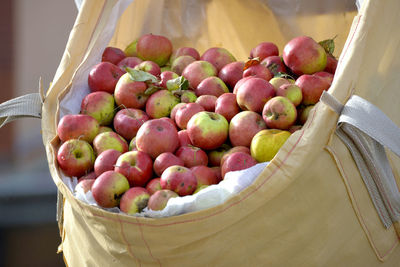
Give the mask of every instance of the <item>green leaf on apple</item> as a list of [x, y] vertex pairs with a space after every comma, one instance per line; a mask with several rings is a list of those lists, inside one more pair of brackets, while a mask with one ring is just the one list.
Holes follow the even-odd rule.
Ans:
[[323, 47], [327, 54], [328, 54], [332, 55], [334, 51], [335, 47], [334, 39], [338, 36], [337, 35], [331, 39], [324, 40], [319, 42], [319, 44]]
[[188, 80], [184, 77], [182, 76], [180, 76], [174, 79], [168, 80], [166, 84], [168, 90], [171, 91], [182, 90], [186, 90], [189, 88], [189, 84]]
[[163, 88], [156, 86], [152, 86], [154, 85], [150, 86], [145, 90], [144, 94], [148, 96], [151, 95], [157, 91], [163, 89]]
[[147, 82], [151, 82], [155, 83], [159, 82], [159, 79], [155, 76], [149, 73], [144, 71], [138, 70], [128, 67], [125, 68], [125, 69], [127, 73], [129, 73], [130, 76], [133, 81]]

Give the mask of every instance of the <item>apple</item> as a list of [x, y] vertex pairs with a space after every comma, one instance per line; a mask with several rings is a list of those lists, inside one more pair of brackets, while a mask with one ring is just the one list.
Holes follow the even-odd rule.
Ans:
[[237, 103], [236, 96], [236, 94], [230, 93], [225, 93], [223, 94], [217, 98], [215, 105], [215, 113], [221, 114], [222, 115], [226, 118], [229, 123], [233, 117], [238, 113], [240, 112], [240, 108]]
[[192, 103], [196, 102], [197, 98], [197, 97], [194, 91], [190, 90], [185, 90], [181, 95], [180, 99], [182, 103]]
[[87, 142], [82, 140], [76, 139], [70, 139], [62, 144], [58, 150], [57, 155], [57, 161], [60, 168], [66, 176], [70, 176], [79, 177], [91, 171], [92, 171], [95, 159], [94, 153], [91, 145]]
[[137, 64], [134, 68], [134, 69], [144, 71], [149, 73], [155, 76], [159, 76], [161, 73], [161, 69], [158, 64], [152, 61], [147, 60]]
[[245, 146], [250, 147], [251, 141], [254, 135], [261, 130], [266, 129], [267, 125], [260, 114], [252, 111], [242, 111], [234, 116], [230, 122], [229, 127], [229, 139], [233, 147], [234, 146]]
[[221, 180], [222, 182], [222, 178], [221, 167], [219, 166], [214, 166], [212, 167], [211, 168], [211, 169], [215, 174], [217, 178], [218, 184]]
[[177, 129], [165, 120], [161, 119], [151, 119], [153, 120], [146, 121], [140, 128], [136, 136], [136, 145], [138, 150], [146, 153], [151, 156], [152, 159], [154, 159], [159, 155], [164, 152], [169, 152], [174, 153], [179, 145], [179, 140], [178, 136]]
[[322, 72], [317, 72], [312, 75], [320, 77], [326, 80], [329, 84], [330, 85], [332, 84], [334, 76], [334, 74], [324, 71], [320, 71]]
[[156, 63], [160, 66], [164, 66], [168, 61], [173, 51], [173, 47], [171, 41], [165, 36], [149, 34], [145, 34], [140, 37], [137, 42], [136, 48], [138, 57], [145, 61], [152, 61]]
[[171, 111], [176, 104], [180, 103], [180, 99], [176, 96], [170, 91], [166, 90], [159, 90], [151, 95], [148, 100], [147, 99], [145, 110], [146, 108], [146, 112], [150, 118], [155, 119], [153, 118], [158, 118], [170, 116]]
[[157, 211], [162, 210], [166, 207], [167, 204], [169, 199], [175, 197], [179, 197], [179, 195], [173, 191], [166, 189], [162, 189], [164, 190], [159, 190], [150, 196], [148, 203], [148, 209]]
[[150, 195], [152, 195], [157, 191], [162, 190], [160, 183], [160, 178], [158, 177], [159, 178], [154, 178], [150, 180], [147, 184], [145, 188], [146, 188]]
[[278, 90], [279, 87], [285, 84], [291, 84], [291, 82], [289, 80], [282, 77], [275, 77], [273, 78], [268, 82], [275, 88], [273, 89]]
[[327, 63], [325, 68], [324, 71], [333, 74], [335, 74], [338, 62], [338, 60], [332, 55], [328, 54], [327, 57]]
[[298, 122], [302, 125], [304, 125], [308, 118], [311, 111], [314, 106], [315, 105], [309, 105], [298, 109], [299, 116], [298, 117]]
[[91, 68], [88, 77], [88, 83], [89, 87], [92, 92], [100, 91], [104, 91], [112, 94], [119, 79], [124, 73], [118, 66], [112, 63], [108, 62], [102, 62], [97, 64]]
[[183, 161], [185, 167], [186, 167], [190, 168], [195, 166], [202, 165], [207, 166], [208, 162], [208, 157], [204, 150], [201, 149], [197, 147], [189, 145], [185, 146], [181, 146], [175, 153], [175, 155]]
[[137, 136], [133, 137], [129, 143], [128, 150], [131, 151], [137, 151], [136, 142], [136, 137]]
[[190, 168], [195, 176], [197, 180], [197, 188], [204, 185], [208, 185], [217, 184], [219, 181], [215, 172], [209, 167], [203, 165], [199, 165]]
[[183, 106], [178, 109], [175, 115], [175, 121], [177, 126], [181, 129], [186, 129], [187, 125], [188, 122], [193, 115], [201, 111], [202, 111], [206, 110], [200, 104], [196, 103], [187, 103], [187, 104]]
[[249, 147], [243, 146], [235, 146], [237, 147], [233, 147], [230, 149], [225, 153], [223, 155], [220, 162], [220, 166], [222, 166], [229, 155], [234, 153], [237, 152], [241, 152], [246, 153], [250, 155], [251, 152]]
[[117, 172], [113, 171], [107, 171], [98, 176], [91, 188], [93, 196], [98, 205], [104, 208], [112, 208], [118, 206], [121, 198], [126, 191], [130, 188], [129, 183], [125, 176]]
[[248, 80], [254, 77], [250, 76], [247, 76], [249, 77], [240, 78], [242, 79], [238, 80], [233, 89], [233, 93], [236, 94], [237, 94], [237, 91], [239, 87]]
[[179, 131], [178, 130], [179, 145], [180, 143], [179, 147], [183, 146], [192, 145], [191, 141], [189, 137], [188, 133], [186, 129], [184, 129]]
[[178, 74], [172, 71], [162, 71], [160, 75], [160, 80], [161, 80], [159, 85], [164, 88], [167, 89], [167, 81], [171, 80], [172, 79], [178, 78], [179, 76]]
[[158, 119], [163, 120], [169, 123], [174, 127], [175, 127], [176, 130], [177, 128], [177, 126], [175, 122], [169, 117], [162, 117]]
[[267, 81], [274, 77], [273, 76], [272, 72], [264, 65], [262, 64], [257, 64], [249, 67], [243, 71], [243, 77], [256, 77], [261, 78]]
[[101, 126], [111, 125], [115, 112], [115, 103], [113, 95], [109, 93], [102, 91], [97, 92], [93, 92], [88, 94], [82, 99], [81, 106], [80, 114], [89, 115], [96, 119]]
[[221, 160], [224, 154], [228, 152], [231, 148], [231, 146], [227, 144], [224, 143], [219, 147], [215, 149], [208, 152], [208, 165], [213, 166], [221, 166]]
[[141, 187], [145, 186], [148, 181], [152, 178], [153, 172], [153, 162], [150, 156], [144, 152], [138, 151], [128, 151], [119, 156], [116, 162], [114, 170], [124, 175], [128, 180], [131, 187], [137, 186], [141, 186]]
[[164, 152], [159, 155], [154, 161], [153, 166], [154, 171], [157, 176], [161, 176], [164, 170], [169, 167], [175, 165], [184, 166], [184, 161], [180, 158], [174, 154], [170, 152]]
[[238, 106], [243, 110], [248, 110], [256, 112], [261, 113], [266, 102], [276, 95], [275, 90], [273, 86], [267, 81], [263, 79], [255, 77], [252, 77], [243, 83], [238, 89], [236, 94]]
[[150, 196], [149, 192], [144, 188], [142, 187], [132, 187], [123, 194], [120, 200], [120, 202], [119, 206], [121, 211], [128, 214], [132, 215], [138, 213], [139, 213], [147, 206]]
[[207, 185], [200, 185], [202, 186], [197, 186], [196, 190], [193, 192], [193, 195], [206, 188], [207, 187], [209, 186]]
[[103, 173], [110, 170], [114, 170], [118, 157], [122, 154], [120, 151], [113, 149], [109, 149], [100, 153], [95, 160], [94, 165], [94, 171], [97, 176], [99, 176]]
[[144, 61], [137, 57], [127, 57], [118, 62], [117, 66], [122, 69], [125, 73], [125, 68], [128, 67], [133, 68]]
[[96, 173], [94, 171], [90, 171], [92, 172], [87, 173], [82, 176], [78, 178], [78, 184], [81, 181], [89, 179], [96, 179], [97, 177]]
[[315, 104], [319, 101], [320, 97], [325, 90], [329, 89], [330, 85], [328, 81], [325, 79], [318, 76], [304, 74], [297, 78], [295, 84], [301, 88], [303, 97], [302, 104], [306, 105]]
[[217, 69], [210, 63], [208, 61], [204, 61], [200, 60], [201, 61], [195, 61], [186, 66], [181, 75], [187, 79], [189, 83], [189, 88], [193, 89], [197, 88], [201, 81], [208, 77], [217, 75]]
[[115, 65], [116, 65], [122, 60], [126, 57], [125, 52], [120, 49], [116, 47], [106, 47], [103, 52], [101, 61], [104, 62], [109, 62]]
[[262, 116], [268, 128], [271, 128], [284, 130], [288, 129], [296, 122], [297, 116], [297, 110], [293, 103], [287, 98], [282, 96], [276, 96], [268, 101], [265, 105], [262, 112]]
[[200, 95], [196, 100], [195, 104], [196, 103], [199, 104], [203, 107], [205, 111], [213, 112], [215, 111], [215, 107], [217, 99], [218, 98], [214, 95]]
[[273, 74], [280, 73], [286, 73], [287, 71], [286, 67], [284, 64], [282, 57], [275, 55], [277, 56], [269, 56], [261, 60], [260, 64], [261, 64], [267, 67]]
[[186, 105], [188, 103], [179, 103], [175, 105], [172, 109], [170, 114], [170, 118], [174, 121], [175, 121], [175, 117], [177, 112], [179, 109], [180, 108]]
[[325, 69], [327, 62], [327, 55], [323, 47], [310, 37], [306, 36], [300, 36], [294, 38], [288, 42], [285, 46], [283, 50], [283, 58], [285, 65], [289, 67], [292, 71], [294, 73], [298, 75], [307, 74], [312, 74], [319, 71], [323, 71]]
[[229, 91], [228, 87], [226, 85], [219, 77], [213, 76], [211, 77], [205, 78], [205, 79], [201, 81], [195, 90], [195, 92], [197, 96], [206, 95], [213, 95], [217, 97], [218, 97], [224, 93], [228, 93]]
[[300, 130], [302, 127], [302, 125], [292, 125], [288, 130], [291, 134], [298, 130]]
[[278, 96], [282, 96], [287, 98], [297, 107], [302, 101], [303, 97], [301, 88], [295, 84], [282, 84], [276, 91], [276, 95]]
[[160, 184], [163, 189], [168, 189], [175, 192], [180, 196], [189, 195], [193, 193], [197, 186], [197, 181], [196, 177], [190, 169], [185, 167], [174, 165], [176, 166], [171, 166], [166, 169], [163, 173], [160, 178]]
[[228, 64], [221, 68], [218, 74], [218, 76], [229, 88], [233, 89], [238, 81], [243, 78], [243, 71], [245, 64], [243, 61], [236, 61]]
[[138, 130], [145, 121], [149, 120], [148, 116], [143, 110], [130, 108], [125, 108], [118, 111], [114, 116], [113, 125], [116, 132], [127, 140], [131, 140], [134, 136], [135, 137]]
[[227, 173], [231, 171], [236, 171], [246, 169], [251, 167], [257, 164], [257, 162], [252, 156], [247, 153], [241, 152], [234, 152], [228, 156], [221, 167], [221, 174], [224, 180], [226, 173]]
[[128, 44], [124, 50], [125, 55], [128, 57], [137, 57], [137, 53], [136, 48], [137, 42], [138, 40], [136, 39], [134, 40], [130, 43]]
[[251, 49], [250, 54], [250, 58], [259, 58], [260, 62], [261, 61], [265, 58], [269, 57], [270, 56], [278, 56], [279, 54], [279, 50], [275, 43], [269, 42], [261, 42], [255, 47]]
[[122, 153], [124, 153], [128, 151], [128, 145], [126, 140], [118, 134], [115, 132], [103, 132], [105, 133], [98, 134], [93, 141], [93, 147], [96, 155], [100, 155], [103, 151], [110, 149], [114, 149], [121, 152]]
[[213, 112], [201, 111], [203, 112], [196, 113], [189, 121], [187, 125], [188, 134], [191, 141], [193, 145], [202, 149], [211, 150], [216, 148], [223, 144], [227, 140], [228, 134], [229, 125], [225, 117], [219, 114]]
[[61, 141], [65, 142], [70, 139], [78, 139], [86, 141], [89, 143], [91, 143], [99, 131], [99, 124], [97, 120], [90, 115], [78, 114], [68, 114], [63, 116], [59, 122], [57, 126], [57, 133]]
[[200, 60], [210, 62], [217, 69], [217, 73], [226, 65], [228, 64], [236, 61], [235, 57], [226, 49], [221, 47], [213, 47], [208, 49], [201, 55]]
[[90, 191], [93, 184], [95, 180], [95, 178], [91, 178], [93, 179], [86, 179], [78, 180], [78, 184], [76, 186], [74, 190], [75, 192], [79, 190], [79, 188], [81, 188], [84, 194]]
[[200, 55], [198, 51], [195, 48], [191, 47], [179, 47], [173, 52], [170, 58], [170, 63], [172, 64], [175, 59], [181, 56], [190, 56], [194, 58], [195, 60], [199, 60], [200, 59]]
[[145, 93], [147, 89], [147, 86], [145, 82], [137, 81], [132, 80], [130, 73], [126, 73], [122, 75], [117, 84], [115, 89], [114, 96], [116, 104], [120, 107], [127, 108], [132, 108], [141, 109], [144, 107], [149, 96]]
[[267, 162], [272, 160], [289, 137], [292, 134], [288, 131], [276, 129], [266, 129], [259, 132], [253, 137], [252, 142], [250, 147], [251, 155], [257, 162]]
[[194, 62], [197, 60], [191, 56], [187, 55], [183, 55], [176, 58], [174, 60], [171, 65], [171, 70], [179, 75], [181, 75], [183, 71], [186, 67], [187, 66], [193, 62]]

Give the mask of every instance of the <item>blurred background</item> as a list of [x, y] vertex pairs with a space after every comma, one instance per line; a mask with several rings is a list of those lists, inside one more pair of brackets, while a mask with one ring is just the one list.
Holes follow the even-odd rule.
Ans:
[[[60, 238], [56, 218], [56, 211], [57, 191], [49, 172], [44, 147], [42, 141], [40, 119], [26, 118], [8, 124], [0, 129], [0, 267], [37, 266], [65, 266], [61, 254], [57, 254], [57, 249], [60, 242]], [[78, 12], [74, 0], [1, 0], [0, 17], [0, 31], [1, 35], [0, 50], [0, 103], [21, 95], [38, 92], [38, 82], [40, 76], [46, 89], [52, 80], [62, 56], [71, 30]]]

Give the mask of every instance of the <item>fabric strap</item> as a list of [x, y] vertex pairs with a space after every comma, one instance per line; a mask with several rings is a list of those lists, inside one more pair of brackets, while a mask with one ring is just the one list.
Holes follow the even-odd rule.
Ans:
[[400, 157], [400, 129], [380, 110], [375, 106], [366, 100], [358, 96], [353, 95], [344, 106], [336, 100], [333, 96], [326, 92], [321, 95], [321, 101], [329, 106], [340, 115], [338, 121], [337, 134], [348, 148], [358, 168], [376, 209], [385, 227], [388, 228], [395, 222], [400, 221], [400, 193], [385, 151], [385, 147], [389, 149]]

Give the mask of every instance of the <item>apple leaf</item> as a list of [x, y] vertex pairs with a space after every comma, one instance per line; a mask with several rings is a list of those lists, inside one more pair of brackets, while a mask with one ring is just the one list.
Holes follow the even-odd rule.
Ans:
[[168, 90], [171, 91], [182, 90], [186, 90], [189, 88], [189, 84], [188, 80], [184, 77], [182, 76], [180, 76], [174, 79], [168, 80], [166, 84]]
[[159, 82], [159, 79], [155, 76], [149, 73], [144, 71], [138, 70], [128, 67], [125, 68], [125, 69], [127, 73], [129, 73], [130, 76], [133, 81], [147, 82], [149, 81], [155, 83]]
[[295, 78], [290, 75], [286, 73], [280, 72], [279, 72], [273, 76], [276, 77], [282, 78], [295, 80]]
[[332, 55], [334, 51], [335, 47], [334, 39], [338, 36], [337, 35], [331, 39], [324, 40], [319, 42], [319, 44], [323, 47], [327, 54], [328, 54]]
[[251, 58], [246, 62], [245, 63], [244, 69], [242, 70], [245, 70], [254, 65], [258, 65], [260, 62], [260, 61], [259, 57], [255, 57], [257, 58]]
[[151, 95], [157, 91], [163, 89], [160, 87], [154, 86], [150, 86], [145, 90], [144, 94], [147, 96]]

